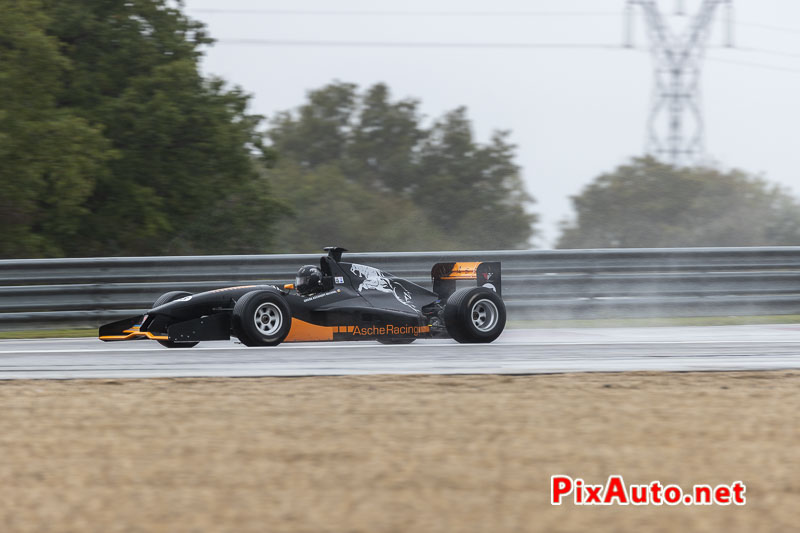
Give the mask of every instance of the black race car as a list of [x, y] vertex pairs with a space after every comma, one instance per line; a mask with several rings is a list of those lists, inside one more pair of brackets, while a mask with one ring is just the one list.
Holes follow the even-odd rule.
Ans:
[[[450, 337], [461, 343], [486, 343], [494, 341], [504, 329], [506, 318], [505, 306], [501, 297], [501, 270], [499, 262], [460, 262], [435, 264], [431, 271], [433, 291], [372, 267], [342, 261], [343, 247], [329, 247], [327, 256], [321, 257], [319, 265], [306, 265], [299, 270], [295, 283], [281, 287], [269, 285], [243, 285], [195, 294], [177, 291], [169, 292], [158, 298], [146, 314], [100, 326], [99, 338], [104, 341], [152, 339], [169, 348], [192, 347], [201, 341], [228, 340], [232, 335], [248, 346], [274, 346], [284, 342], [356, 340], [375, 340], [388, 344], [407, 344], [419, 338]], [[469, 286], [458, 288], [457, 281], [470, 280]]]

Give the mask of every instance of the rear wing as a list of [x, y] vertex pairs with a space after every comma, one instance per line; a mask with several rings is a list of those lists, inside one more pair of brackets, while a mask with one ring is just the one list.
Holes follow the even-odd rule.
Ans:
[[461, 280], [476, 280], [478, 287], [485, 287], [494, 290], [498, 295], [502, 295], [501, 290], [501, 262], [450, 262], [448, 263], [437, 263], [432, 267], [431, 276], [433, 283], [433, 291], [443, 300], [447, 299], [456, 289], [456, 283]]

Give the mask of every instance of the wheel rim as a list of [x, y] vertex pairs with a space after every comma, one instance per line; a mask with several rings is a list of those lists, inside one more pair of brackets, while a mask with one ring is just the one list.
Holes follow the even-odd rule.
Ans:
[[489, 332], [496, 326], [499, 317], [499, 313], [496, 305], [491, 300], [485, 299], [481, 299], [472, 305], [471, 314], [472, 323], [479, 332]]
[[254, 314], [254, 322], [256, 327], [260, 333], [266, 336], [272, 336], [280, 329], [283, 322], [283, 314], [276, 304], [268, 302], [260, 305], [256, 310]]

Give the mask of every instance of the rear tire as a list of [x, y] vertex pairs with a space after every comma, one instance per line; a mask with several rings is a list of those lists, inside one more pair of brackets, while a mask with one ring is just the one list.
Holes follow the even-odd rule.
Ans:
[[[191, 296], [191, 293], [183, 291], [171, 291], [162, 295], [153, 303], [152, 308], [155, 308], [159, 306], [176, 300], [187, 296]], [[166, 340], [157, 340], [158, 343], [167, 348], [190, 348], [196, 346], [199, 342], [177, 342]]]
[[245, 346], [275, 346], [281, 343], [287, 336], [291, 327], [292, 318], [290, 309], [286, 301], [277, 291], [265, 290], [258, 290], [247, 293], [236, 302], [232, 314], [232, 323], [233, 333]]
[[494, 341], [503, 331], [506, 320], [506, 310], [502, 299], [495, 291], [481, 287], [458, 289], [448, 299], [444, 311], [444, 317], [446, 329], [452, 338], [460, 343], [488, 343]]

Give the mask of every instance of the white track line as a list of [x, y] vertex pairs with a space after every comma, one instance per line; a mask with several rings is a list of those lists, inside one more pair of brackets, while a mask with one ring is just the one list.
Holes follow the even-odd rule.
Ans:
[[[800, 339], [796, 341], [782, 340], [733, 340], [644, 341], [553, 342], [503, 342], [495, 344], [472, 344], [460, 345], [454, 342], [446, 343], [435, 343], [427, 342], [424, 346], [461, 346], [462, 348], [473, 349], [497, 347], [547, 347], [570, 346], [624, 346], [647, 345], [759, 345], [777, 344], [786, 345], [796, 344], [800, 345]], [[35, 353], [40, 354], [72, 353], [125, 352], [184, 353], [154, 346], [138, 348], [113, 348], [109, 346], [99, 346], [82, 349], [30, 349], [0, 350], [0, 355], [27, 354]], [[410, 350], [417, 349], [420, 345], [410, 345], [355, 344], [341, 345], [329, 343], [305, 343], [301, 344], [288, 344], [275, 347], [263, 347], [264, 350], [284, 350], [288, 349], [297, 350], [308, 350], [326, 349], [346, 350], [405, 349]], [[236, 343], [228, 345], [218, 346], [195, 347], [188, 350], [187, 355], [192, 352], [203, 351], [215, 351], [232, 348], [255, 353], [255, 351]]]

